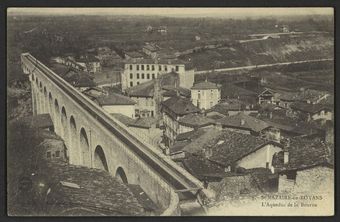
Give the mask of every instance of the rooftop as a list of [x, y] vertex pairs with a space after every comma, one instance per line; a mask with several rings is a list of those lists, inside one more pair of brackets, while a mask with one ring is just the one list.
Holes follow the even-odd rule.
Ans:
[[215, 83], [210, 82], [206, 80], [206, 81], [201, 82], [197, 83], [194, 84], [192, 88], [191, 86], [191, 89], [203, 90], [214, 89], [219, 89], [221, 86]]
[[171, 113], [168, 113], [171, 115], [176, 114], [174, 115], [181, 116], [191, 113], [196, 113], [200, 112], [200, 109], [193, 105], [191, 101], [188, 99], [176, 96], [168, 99], [167, 100], [162, 102], [162, 105], [168, 109]]
[[250, 130], [255, 132], [259, 132], [268, 127], [269, 127], [269, 124], [261, 120], [251, 116], [245, 114], [241, 112], [237, 114], [232, 116], [228, 116], [218, 120], [217, 121], [223, 125], [221, 126], [228, 127], [232, 127], [245, 129]]
[[113, 93], [111, 94], [97, 97], [96, 100], [98, 101], [99, 105], [103, 106], [116, 105], [135, 105], [136, 103], [135, 101], [126, 96], [121, 95], [116, 93]]
[[300, 102], [296, 102], [291, 105], [291, 109], [300, 111], [308, 113], [314, 114], [322, 110], [331, 110], [330, 106], [326, 104], [312, 104]]
[[291, 139], [290, 144], [287, 148], [289, 152], [289, 163], [283, 166], [282, 170], [300, 170], [320, 165], [325, 165], [334, 166], [334, 145], [326, 144], [321, 141], [316, 139], [310, 140], [299, 138]]
[[177, 121], [182, 125], [184, 125], [186, 126], [195, 128], [202, 127], [210, 125], [212, 125], [216, 122], [215, 121], [209, 118], [199, 114], [195, 113], [191, 113], [189, 114], [184, 116]]

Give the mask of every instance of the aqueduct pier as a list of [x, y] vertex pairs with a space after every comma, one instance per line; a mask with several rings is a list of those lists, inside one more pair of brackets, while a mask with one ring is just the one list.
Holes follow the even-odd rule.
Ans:
[[28, 74], [31, 83], [33, 110], [33, 114], [49, 113], [52, 118], [56, 133], [63, 138], [67, 147], [70, 164], [81, 165], [106, 170], [119, 178], [125, 183], [138, 184], [163, 211], [162, 215], [176, 215], [180, 214], [179, 205], [179, 200], [194, 200], [197, 196], [202, 188], [202, 183], [186, 171], [178, 166], [172, 161], [161, 154], [153, 151], [150, 144], [144, 142], [131, 132], [124, 125], [107, 113], [95, 103], [89, 99], [67, 82], [30, 54], [25, 52], [21, 56], [22, 68], [25, 74]]

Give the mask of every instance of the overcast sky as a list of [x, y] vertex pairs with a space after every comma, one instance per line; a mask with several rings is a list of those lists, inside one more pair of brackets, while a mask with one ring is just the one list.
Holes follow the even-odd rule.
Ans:
[[38, 15], [68, 15], [72, 14], [77, 15], [81, 14], [96, 15], [156, 15], [167, 16], [186, 17], [184, 16], [193, 17], [237, 17], [278, 16], [301, 15], [332, 15], [333, 11], [333, 8], [329, 8], [323, 7], [325, 8], [8, 8], [8, 14], [11, 15], [29, 14]]

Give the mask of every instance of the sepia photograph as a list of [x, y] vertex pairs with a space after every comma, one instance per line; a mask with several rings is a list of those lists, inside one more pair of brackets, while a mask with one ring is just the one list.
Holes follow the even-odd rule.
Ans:
[[8, 7], [7, 12], [7, 149], [7, 216], [277, 216], [331, 216], [335, 215], [334, 136], [334, 65], [334, 8], [330, 7], [205, 7], [106, 7], [68, 7]]

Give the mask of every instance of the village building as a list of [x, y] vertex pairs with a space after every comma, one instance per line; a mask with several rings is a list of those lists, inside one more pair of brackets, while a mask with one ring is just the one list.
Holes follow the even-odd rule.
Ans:
[[135, 106], [136, 102], [128, 97], [120, 94], [112, 93], [112, 94], [100, 96], [95, 99], [95, 102], [99, 105], [106, 111], [111, 114], [115, 113], [119, 113], [131, 118], [135, 118]]
[[161, 75], [171, 72], [175, 72], [179, 74], [179, 86], [181, 87], [190, 89], [193, 84], [194, 80], [194, 73], [193, 69], [188, 69], [189, 66], [180, 61], [176, 60], [161, 60], [144, 59], [140, 60], [131, 60], [127, 61], [124, 67], [124, 72], [122, 72], [121, 77], [122, 91], [125, 91], [127, 88], [135, 86], [144, 82], [146, 82], [156, 78]]
[[80, 58], [76, 58], [75, 61], [75, 62], [83, 67], [85, 67], [84, 71], [88, 72], [93, 74], [97, 72], [100, 72], [102, 68], [100, 62], [100, 60], [94, 56], [90, 54], [84, 56], [80, 56]]
[[172, 159], [179, 159], [186, 160], [187, 154], [198, 155], [207, 159], [213, 164], [223, 167], [224, 172], [235, 172], [239, 168], [249, 169], [258, 168], [265, 168], [274, 171], [272, 164], [272, 159], [275, 153], [281, 152], [283, 147], [280, 143], [251, 135], [239, 133], [214, 127], [209, 128], [202, 128], [192, 132], [187, 132], [185, 136], [179, 135], [172, 149], [170, 148]]
[[111, 48], [105, 47], [100, 47], [97, 49], [97, 53], [96, 58], [98, 58], [100, 61], [101, 65], [105, 67], [109, 67], [115, 65], [117, 65], [123, 62], [123, 60], [115, 51], [110, 49]]
[[151, 43], [147, 43], [143, 46], [142, 50], [144, 53], [153, 59], [155, 59], [157, 56], [157, 52], [161, 49], [158, 45]]
[[268, 103], [272, 104], [276, 104], [277, 101], [276, 98], [275, 92], [271, 91], [273, 90], [267, 89], [263, 89], [265, 90], [261, 90], [258, 94], [258, 104]]
[[251, 104], [258, 104], [258, 99], [257, 95], [258, 95], [256, 92], [237, 86], [233, 84], [225, 84], [221, 89], [221, 99], [235, 99], [246, 102], [246, 103]]
[[200, 113], [200, 109], [194, 106], [189, 99], [182, 98], [178, 96], [175, 96], [162, 102], [162, 108], [163, 122], [165, 130], [164, 135], [165, 144], [167, 147], [171, 146], [174, 142], [178, 134], [190, 131], [193, 129], [185, 125], [179, 124], [179, 119], [184, 117], [189, 114]]
[[198, 83], [195, 83], [193, 87], [191, 87], [191, 95], [192, 103], [197, 107], [200, 109], [204, 109], [205, 110], [209, 109], [214, 106], [220, 101], [221, 97], [221, 86], [217, 84], [210, 82], [206, 81]]
[[209, 118], [214, 118], [219, 119], [228, 116], [232, 116], [237, 114], [241, 112], [247, 115], [252, 114], [256, 115], [258, 112], [258, 108], [254, 104], [248, 103], [247, 102], [236, 99], [223, 99], [217, 104], [209, 109], [206, 110], [205, 113]]
[[135, 111], [137, 117], [153, 117], [160, 118], [160, 102], [177, 95], [186, 98], [190, 98], [190, 90], [178, 86], [179, 84], [179, 79], [178, 74], [174, 72], [170, 72], [162, 75], [157, 78], [137, 85], [129, 88], [126, 90], [126, 94], [132, 99], [136, 102]]
[[140, 118], [133, 119], [123, 114], [117, 113], [113, 113], [112, 116], [124, 124], [142, 140], [154, 146], [154, 147], [158, 147], [159, 143], [160, 143], [162, 138], [163, 132], [159, 127], [158, 121], [157, 119], [152, 117]]
[[279, 174], [279, 192], [289, 192], [300, 193], [298, 192], [308, 193], [312, 192], [316, 194], [325, 193], [333, 193], [334, 175], [334, 146], [324, 143], [319, 140], [308, 140], [299, 138], [291, 139], [286, 146], [285, 150], [277, 154], [274, 159], [274, 165]]
[[296, 102], [291, 105], [291, 109], [290, 110], [289, 115], [294, 116], [300, 119], [308, 122], [312, 120], [315, 121], [322, 121], [324, 122], [328, 120], [333, 120], [333, 111], [331, 107], [329, 105], [325, 104], [312, 104], [308, 103]]

